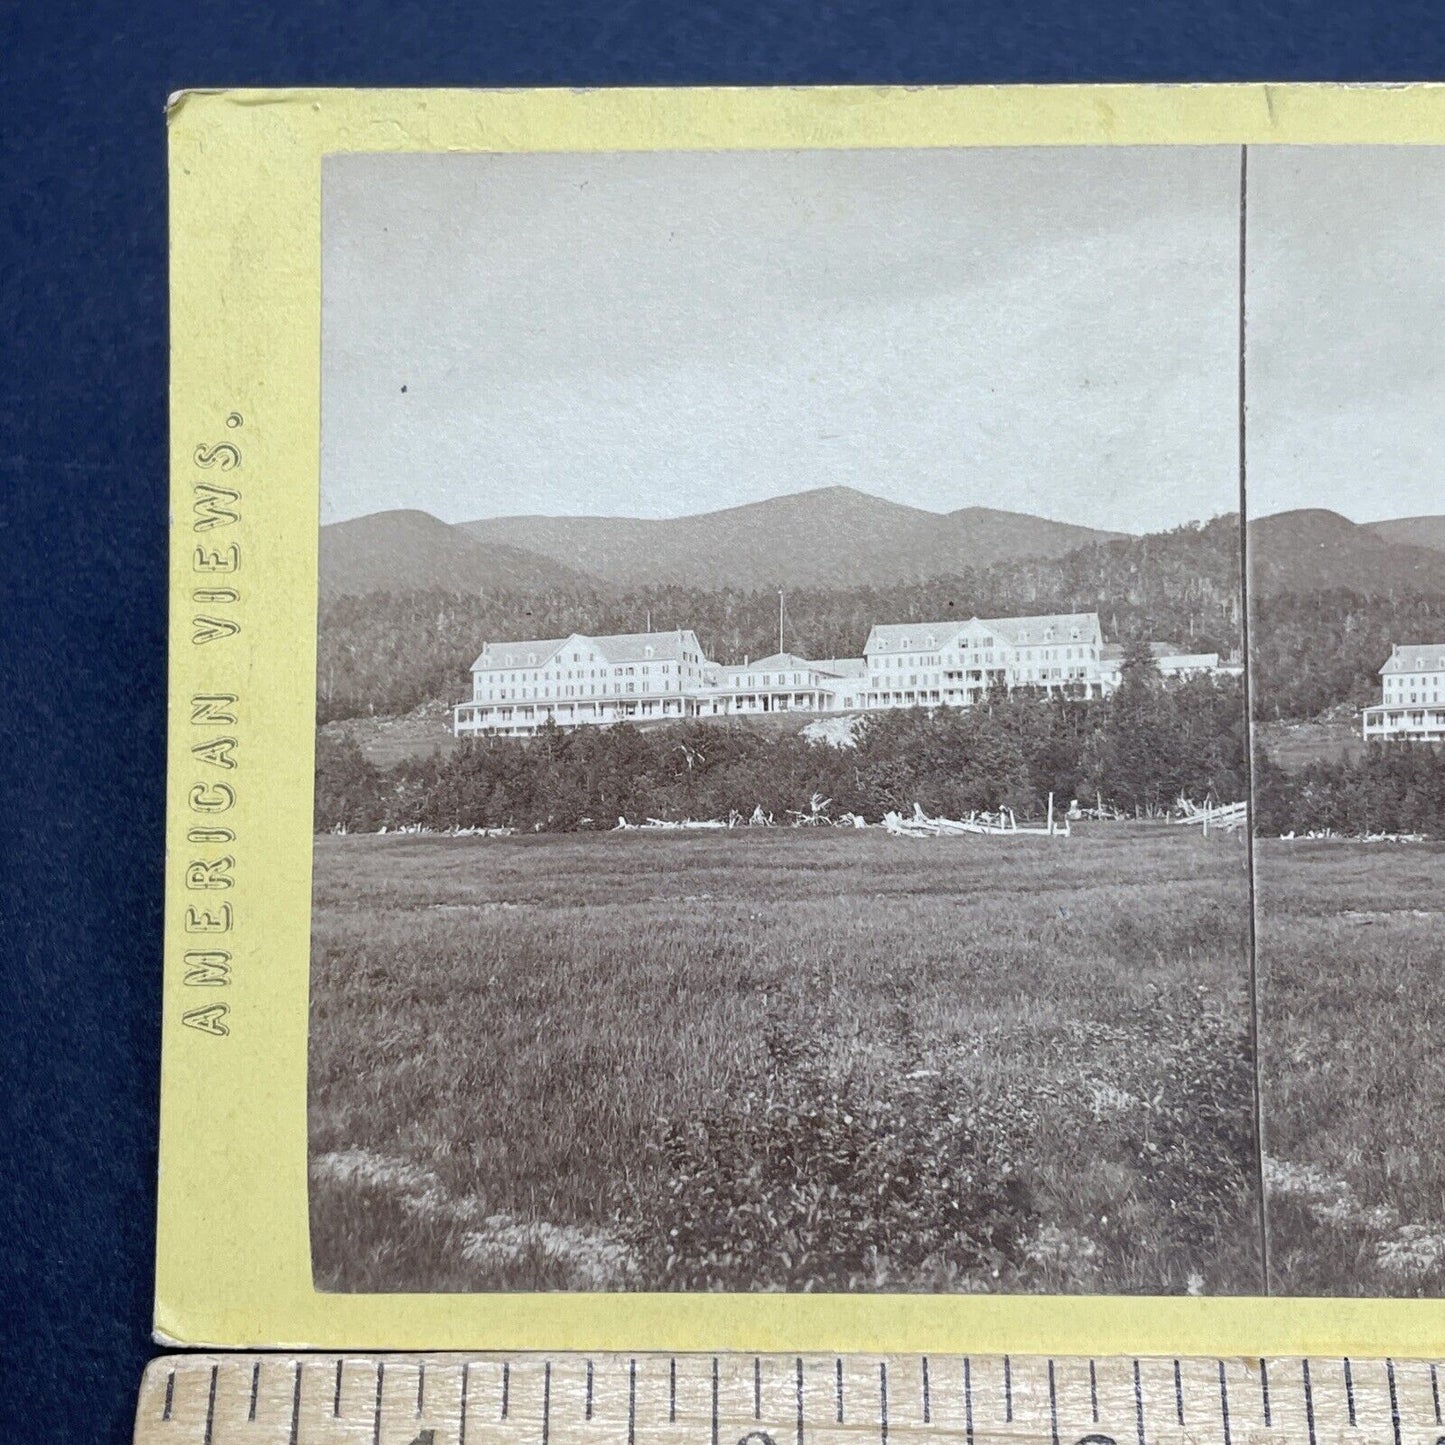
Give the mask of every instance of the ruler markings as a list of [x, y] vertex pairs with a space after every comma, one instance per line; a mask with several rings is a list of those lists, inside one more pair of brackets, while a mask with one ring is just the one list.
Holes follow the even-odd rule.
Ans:
[[1051, 1357], [1048, 1362], [1048, 1386], [1051, 1439], [1052, 1445], [1059, 1445], [1060, 1440], [1057, 1396], [1054, 1361]]
[[[137, 1418], [137, 1445], [162, 1445], [150, 1432], [165, 1430], [170, 1445], [236, 1445], [235, 1430], [261, 1445], [290, 1439], [291, 1445], [473, 1445], [554, 1445], [577, 1445], [582, 1422], [608, 1422], [596, 1442], [622, 1444], [621, 1407], [626, 1378], [627, 1445], [681, 1445], [703, 1425], [687, 1391], [712, 1379], [711, 1426], [715, 1445], [820, 1445], [849, 1420], [846, 1376], [867, 1395], [877, 1388], [876, 1407], [855, 1411], [849, 1440], [865, 1445], [872, 1429], [880, 1445], [927, 1445], [918, 1432], [963, 1445], [1004, 1445], [1004, 1438], [1041, 1445], [1082, 1445], [1087, 1438], [1127, 1445], [1262, 1445], [1264, 1436], [1294, 1445], [1340, 1445], [1345, 1435], [1377, 1445], [1441, 1445], [1439, 1364], [1428, 1361], [1353, 1358], [1123, 1359], [1011, 1356], [1005, 1373], [1003, 1356], [699, 1356], [658, 1354], [582, 1357], [534, 1355], [280, 1357], [199, 1355], [161, 1363], [148, 1376]], [[471, 1376], [477, 1367], [498, 1381], [505, 1424], [475, 1429], [470, 1418], [497, 1420], [491, 1401], [471, 1400]], [[961, 1399], [952, 1394], [954, 1360], [962, 1365]], [[977, 1372], [1000, 1369], [996, 1384]]]
[[1402, 1424], [1399, 1406], [1394, 1363], [1393, 1359], [1386, 1358], [1386, 1367], [1390, 1402], [1392, 1426], [1394, 1445], [1401, 1445], [1402, 1439]]
[[209, 1387], [203, 1437], [204, 1445], [212, 1445], [214, 1426], [216, 1391], [219, 1368], [218, 1364], [212, 1364], [210, 1372]]
[[[971, 1357], [965, 1356], [963, 1364], [964, 1368], [965, 1428], [967, 1445], [973, 1445], [974, 1435], [973, 1395], [971, 1373]], [[840, 1407], [839, 1422], [842, 1422], [840, 1394]]]
[[301, 1363], [298, 1359], [294, 1367], [294, 1375], [292, 1405], [289, 1435], [289, 1445], [297, 1445], [298, 1437], [302, 1378], [302, 1368]]
[[1309, 1358], [1304, 1358], [1301, 1363], [1302, 1382], [1306, 1413], [1306, 1417], [1309, 1445], [1316, 1445], [1316, 1433], [1312, 1385]]
[[804, 1370], [804, 1360], [800, 1355], [796, 1360], [796, 1437], [797, 1445], [803, 1445], [805, 1425]]

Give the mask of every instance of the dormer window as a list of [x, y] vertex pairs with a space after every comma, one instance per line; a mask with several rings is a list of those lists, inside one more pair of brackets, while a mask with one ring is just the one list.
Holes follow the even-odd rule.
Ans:
[[654, 653], [654, 649], [652, 645], [647, 645], [644, 650], [645, 657], [650, 659]]
[[1077, 626], [1071, 629], [1071, 640], [1076, 641], [1080, 640], [1080, 630]]
[[1044, 634], [1044, 641], [1047, 642], [1052, 641], [1053, 637], [1053, 629], [1051, 627], [1045, 629]]
[[937, 644], [934, 635], [930, 634], [925, 638], [925, 645], [930, 648], [934, 647]]
[[527, 656], [528, 665], [535, 665], [536, 661], [536, 657], [535, 653], [529, 653]]

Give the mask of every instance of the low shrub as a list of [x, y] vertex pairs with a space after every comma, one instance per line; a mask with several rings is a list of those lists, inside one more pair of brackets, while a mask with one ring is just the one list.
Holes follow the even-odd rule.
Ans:
[[995, 1277], [1018, 1262], [1034, 1218], [1028, 1190], [1014, 1165], [984, 1135], [973, 1102], [956, 1096], [925, 1069], [872, 1085], [830, 1072], [817, 1050], [779, 1026], [768, 1031], [759, 1076], [700, 1117], [661, 1121], [649, 1147], [649, 1167], [638, 1172], [619, 1213], [619, 1228], [630, 1238], [644, 1277], [674, 1289], [760, 1290], [922, 1289], [967, 1287], [968, 1278]]

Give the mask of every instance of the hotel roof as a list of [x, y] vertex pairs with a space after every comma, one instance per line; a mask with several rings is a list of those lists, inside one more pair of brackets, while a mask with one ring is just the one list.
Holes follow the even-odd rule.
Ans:
[[1383, 674], [1445, 670], [1445, 643], [1440, 642], [1426, 643], [1395, 644], [1390, 657], [1378, 671]]
[[842, 678], [861, 678], [866, 676], [866, 659], [860, 658], [832, 658], [816, 660], [811, 664], [815, 671], [825, 673]]
[[471, 668], [473, 672], [506, 668], [541, 667], [572, 642], [595, 649], [604, 661], [613, 664], [648, 661], [680, 661], [685, 650], [698, 647], [695, 636], [688, 630], [594, 636], [575, 634], [565, 638], [494, 642], [486, 643]]
[[726, 671], [756, 671], [808, 669], [817, 666], [812, 661], [790, 653], [775, 653], [743, 664], [727, 665]]
[[1012, 645], [1028, 645], [1075, 640], [1072, 635], [1077, 628], [1080, 640], [1099, 640], [1101, 633], [1097, 612], [1003, 618], [977, 618], [876, 625], [871, 630], [864, 651], [909, 651], [950, 646], [969, 626], [980, 625]]

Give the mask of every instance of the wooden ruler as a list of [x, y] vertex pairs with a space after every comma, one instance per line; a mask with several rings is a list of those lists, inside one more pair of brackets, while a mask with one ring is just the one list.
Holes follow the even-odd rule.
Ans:
[[830, 1442], [1045, 1442], [1049, 1445], [1263, 1445], [1344, 1445], [1445, 1445], [1437, 1364], [1417, 1360], [1076, 1358], [1021, 1356], [543, 1355], [294, 1355], [278, 1354], [173, 1354], [149, 1365], [139, 1395], [135, 1445], [591, 1445], [673, 1445], [826, 1445]]

